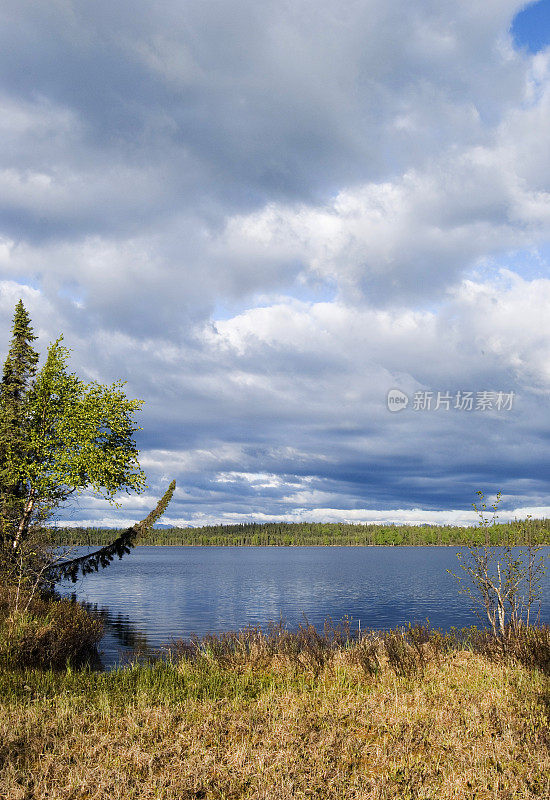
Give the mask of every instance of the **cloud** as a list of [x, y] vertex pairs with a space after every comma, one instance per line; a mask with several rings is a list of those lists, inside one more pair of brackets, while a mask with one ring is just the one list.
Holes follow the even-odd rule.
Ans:
[[[308, 304], [294, 300], [251, 310], [197, 330], [193, 346], [177, 348], [158, 338], [144, 347], [128, 338], [115, 345], [114, 363], [118, 363], [118, 349], [126, 355], [133, 396], [148, 396], [141, 420], [142, 463], [158, 491], [175, 475], [180, 488], [167, 519], [198, 525], [202, 521], [254, 519], [333, 519], [339, 508], [341, 519], [400, 521], [421, 519], [457, 519], [457, 499], [467, 511], [477, 488], [505, 491], [505, 511], [528, 506], [545, 507], [548, 476], [547, 462], [549, 377], [545, 368], [550, 347], [550, 333], [544, 324], [550, 280], [527, 280], [505, 272], [493, 282], [465, 280], [446, 303], [433, 311], [390, 310], [333, 303]], [[451, 392], [468, 391], [515, 392], [515, 401], [510, 411], [441, 410], [414, 410], [412, 400], [416, 391]], [[386, 393], [397, 385], [412, 399], [408, 409], [398, 415], [387, 412]], [[98, 333], [91, 339], [85, 361], [103, 347]]]
[[116, 14], [108, 3], [96, 2], [92, 13], [83, 3], [51, 5], [47, 11], [33, 2], [7, 2], [0, 31], [0, 82], [6, 110], [4, 123], [10, 142], [3, 159], [23, 184], [30, 166], [51, 180], [42, 197], [53, 205], [41, 225], [39, 198], [19, 198], [20, 226], [15, 216], [9, 228], [37, 235], [84, 233], [118, 232], [170, 218], [189, 205], [221, 223], [228, 207], [250, 209], [273, 199], [303, 201], [326, 198], [337, 187], [400, 173], [452, 142], [476, 142], [485, 135], [482, 114], [497, 121], [504, 106], [520, 102], [528, 61], [514, 51], [505, 30], [520, 2], [460, 3], [408, 4], [395, 0], [349, 4], [334, 0], [302, 0], [291, 8], [274, 0], [260, 7], [251, 0], [235, 3], [167, 2], [153, 12], [149, 2], [118, 2]]
[[[149, 3], [95, 4], [93, 14], [82, 4], [44, 9], [30, 2], [8, 3], [0, 30], [0, 98], [5, 146], [0, 174], [4, 235], [21, 247], [20, 256], [5, 268], [10, 277], [30, 265], [50, 296], [68, 282], [94, 315], [131, 327], [132, 310], [150, 330], [157, 320], [175, 330], [177, 309], [190, 320], [210, 314], [220, 299], [231, 302], [260, 293], [284, 290], [301, 281], [308, 289], [318, 281], [348, 292], [362, 291], [375, 300], [412, 295], [422, 281], [424, 292], [442, 290], [481, 253], [519, 245], [524, 217], [547, 219], [547, 199], [515, 185], [520, 179], [497, 148], [495, 130], [518, 109], [520, 119], [526, 88], [547, 83], [540, 55], [531, 60], [513, 50], [507, 28], [519, 2], [445, 4], [388, 2], [299, 2], [292, 10], [275, 0], [258, 6], [248, 0], [236, 4], [166, 3], [153, 14]], [[544, 114], [542, 99], [530, 113]]]
[[[508, 508], [548, 507], [549, 278], [550, 200], [550, 55], [516, 50], [509, 29], [521, 0], [407, 3], [402, 0], [334, 0], [199, 2], [50, 3], [6, 0], [0, 16], [0, 333], [7, 344], [13, 307], [20, 295], [28, 307], [43, 348], [63, 330], [78, 374], [104, 382], [127, 377], [129, 395], [145, 399], [138, 438], [152, 490], [140, 501], [125, 500], [124, 519], [138, 515], [173, 475], [179, 481], [169, 518], [199, 524], [201, 520], [361, 518], [456, 519], [477, 488], [504, 489]], [[511, 413], [446, 412], [386, 411], [386, 392], [398, 387], [412, 398], [416, 391], [514, 391], [518, 402]], [[113, 520], [118, 516], [85, 495], [75, 508], [75, 519]]]
[[[230, 250], [249, 250], [260, 263], [267, 252], [272, 259], [275, 252], [281, 261], [300, 261], [306, 270], [338, 285], [345, 297], [360, 295], [372, 302], [418, 302], [425, 298], [431, 299], [450, 287], [467, 271], [484, 259], [550, 239], [550, 193], [539, 188], [540, 184], [548, 185], [550, 172], [541, 180], [539, 159], [536, 184], [530, 179], [529, 146], [517, 145], [519, 127], [523, 128], [516, 113], [498, 131], [491, 146], [476, 146], [457, 153], [453, 148], [422, 170], [412, 169], [394, 181], [371, 183], [340, 191], [331, 203], [320, 206], [271, 204], [260, 211], [232, 218], [227, 224], [226, 243]], [[548, 103], [546, 93], [541, 103]]]

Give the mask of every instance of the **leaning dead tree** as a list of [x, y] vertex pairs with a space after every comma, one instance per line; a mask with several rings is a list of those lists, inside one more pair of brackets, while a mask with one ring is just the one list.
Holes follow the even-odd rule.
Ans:
[[173, 495], [177, 483], [173, 480], [154, 510], [144, 519], [123, 531], [113, 542], [89, 554], [53, 565], [48, 569], [47, 577], [53, 583], [63, 580], [76, 581], [79, 574], [84, 575], [97, 571], [108, 566], [117, 555], [119, 559], [129, 553], [134, 546], [139, 535], [144, 533], [153, 526], [156, 520], [160, 518], [166, 509]]

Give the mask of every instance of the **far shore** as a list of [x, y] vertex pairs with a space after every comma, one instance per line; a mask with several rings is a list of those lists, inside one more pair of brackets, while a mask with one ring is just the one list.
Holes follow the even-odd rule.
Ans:
[[[148, 546], [328, 546], [432, 546], [457, 547], [488, 544], [494, 546], [550, 545], [550, 519], [530, 519], [523, 521], [516, 520], [487, 526], [413, 525], [328, 523], [254, 523], [208, 526], [197, 528], [157, 527], [138, 537], [134, 544]], [[81, 527], [60, 527], [51, 529], [52, 544], [59, 546], [102, 546], [110, 543], [120, 534], [122, 529]]]

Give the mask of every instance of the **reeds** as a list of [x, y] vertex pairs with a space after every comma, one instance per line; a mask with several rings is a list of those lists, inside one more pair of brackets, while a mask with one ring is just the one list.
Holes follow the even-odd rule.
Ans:
[[325, 620], [323, 632], [319, 632], [307, 619], [294, 631], [289, 630], [283, 620], [269, 624], [265, 632], [259, 627], [249, 626], [238, 632], [214, 634], [177, 641], [165, 650], [172, 662], [183, 661], [215, 665], [220, 668], [244, 671], [271, 670], [283, 667], [293, 674], [304, 672], [315, 678], [323, 671], [343, 662], [359, 666], [366, 677], [376, 676], [384, 663], [399, 677], [422, 676], [429, 664], [440, 664], [449, 653], [468, 650], [492, 661], [515, 662], [550, 675], [550, 628], [546, 625], [535, 627], [522, 626], [503, 640], [494, 636], [490, 630], [471, 627], [445, 633], [426, 624], [417, 623], [387, 631], [352, 631], [349, 619], [345, 618], [336, 625], [329, 619]]

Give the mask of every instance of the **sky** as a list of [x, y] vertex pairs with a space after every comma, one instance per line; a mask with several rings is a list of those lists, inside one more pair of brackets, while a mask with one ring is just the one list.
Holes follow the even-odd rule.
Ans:
[[457, 524], [472, 521], [476, 491], [502, 495], [501, 518], [550, 515], [550, 0], [532, 4], [513, 0], [282, 0], [95, 0], [3, 0], [0, 9], [0, 356], [6, 357], [15, 303], [22, 298], [32, 318], [41, 353], [61, 333], [72, 352], [71, 369], [88, 381], [126, 380], [127, 396], [143, 400], [137, 440], [149, 488], [141, 495], [121, 495], [118, 509], [86, 492], [58, 514], [60, 524], [122, 526], [143, 518], [173, 477], [178, 489], [162, 523], [181, 526], [259, 521], [431, 522]]

